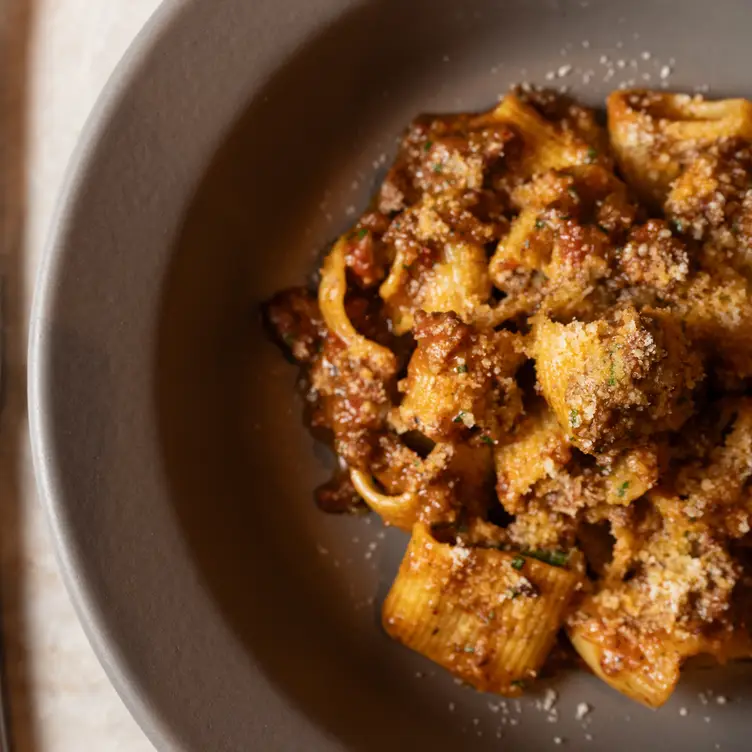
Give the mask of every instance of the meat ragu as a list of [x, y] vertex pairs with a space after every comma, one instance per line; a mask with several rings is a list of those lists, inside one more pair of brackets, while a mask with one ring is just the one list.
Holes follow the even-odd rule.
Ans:
[[554, 644], [565, 635], [586, 665], [608, 684], [648, 706], [660, 706], [674, 690], [683, 660], [702, 653], [725, 659], [752, 656], [748, 621], [752, 453], [752, 398], [747, 396], [752, 369], [752, 104], [744, 100], [704, 101], [700, 96], [623, 90], [608, 97], [608, 127], [601, 127], [592, 111], [561, 95], [520, 87], [487, 113], [418, 117], [407, 129], [393, 164], [367, 211], [334, 245], [324, 260], [319, 290], [300, 288], [279, 292], [267, 305], [266, 314], [281, 344], [305, 371], [314, 426], [327, 430], [342, 469], [316, 496], [327, 512], [373, 512], [412, 535], [404, 560], [382, 610], [386, 633], [480, 689], [515, 696], [542, 672]]

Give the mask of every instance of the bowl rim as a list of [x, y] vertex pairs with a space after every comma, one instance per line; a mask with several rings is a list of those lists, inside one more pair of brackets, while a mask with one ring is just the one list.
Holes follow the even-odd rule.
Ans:
[[96, 158], [99, 145], [108, 125], [141, 73], [145, 54], [156, 46], [185, 8], [185, 0], [161, 0], [130, 43], [108, 78], [87, 118], [66, 166], [62, 183], [46, 234], [34, 282], [27, 347], [27, 404], [32, 463], [38, 497], [45, 514], [59, 571], [85, 635], [108, 679], [145, 736], [158, 749], [182, 749], [181, 744], [157, 710], [137, 688], [117, 645], [110, 639], [100, 605], [92, 590], [85, 571], [78, 561], [79, 553], [67, 531], [69, 525], [65, 509], [56, 490], [58, 482], [47, 459], [53, 445], [45, 385], [48, 374], [47, 353], [48, 341], [43, 328], [52, 311], [56, 283], [72, 218]]

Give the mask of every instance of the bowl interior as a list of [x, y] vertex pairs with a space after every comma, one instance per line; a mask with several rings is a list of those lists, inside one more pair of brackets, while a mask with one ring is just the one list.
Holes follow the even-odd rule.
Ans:
[[[437, 750], [499, 750], [499, 738], [536, 750], [560, 741], [625, 751], [661, 738], [688, 749], [741, 748], [745, 723], [740, 702], [704, 704], [709, 691], [743, 701], [746, 667], [689, 671], [668, 706], [656, 713], [637, 707], [583, 673], [567, 673], [521, 701], [505, 702], [460, 687], [445, 673], [387, 639], [379, 627], [379, 607], [399, 564], [407, 537], [375, 520], [324, 516], [313, 505], [312, 490], [332, 469], [332, 455], [311, 438], [303, 423], [303, 401], [296, 391], [297, 371], [267, 339], [258, 306], [277, 289], [309, 279], [326, 244], [361, 211], [385, 170], [403, 126], [418, 112], [488, 108], [514, 82], [550, 83], [595, 104], [620, 83], [750, 95], [744, 2], [504, 2], [289, 0], [251, 4], [240, 0], [168, 4], [125, 67], [82, 158], [57, 230], [54, 256], [42, 278], [32, 391], [38, 462], [67, 575], [93, 640], [123, 694], [156, 741], [165, 748], [312, 750], [404, 748], [418, 741]], [[709, 62], [696, 53], [700, 28], [709, 48], [724, 49]], [[559, 693], [553, 709], [541, 700], [546, 686]], [[576, 721], [576, 707], [584, 701], [593, 709]]]

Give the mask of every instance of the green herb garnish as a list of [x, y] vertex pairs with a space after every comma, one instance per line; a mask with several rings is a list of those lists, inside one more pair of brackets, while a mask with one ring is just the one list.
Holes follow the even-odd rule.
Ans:
[[548, 564], [552, 566], [561, 567], [567, 563], [570, 554], [560, 551], [548, 551], [540, 549], [525, 552], [527, 556], [531, 557]]
[[365, 228], [360, 228], [357, 233], [357, 236], [359, 240], [361, 240], [368, 234], [368, 230]]
[[672, 221], [675, 229], [678, 233], [682, 233], [684, 229], [683, 221], [676, 219]]
[[581, 420], [579, 416], [579, 413], [577, 409], [571, 409], [569, 415], [569, 419], [570, 425], [574, 428], [578, 428], [581, 424]]
[[424, 152], [428, 152], [431, 147], [433, 144], [434, 143], [430, 140], [426, 141], [423, 148], [424, 150]]
[[473, 646], [467, 645], [464, 648], [464, 652], [467, 653], [473, 653], [475, 652], [475, 648]]
[[525, 688], [525, 682], [522, 680], [515, 680], [511, 682], [511, 686], [517, 687], [523, 689]]
[[535, 228], [541, 230], [539, 229], [543, 229], [546, 227], [546, 223], [541, 219], [537, 219], [535, 223]]
[[512, 559], [511, 564], [512, 568], [519, 571], [524, 567], [525, 559], [521, 556], [517, 556]]
[[489, 436], [485, 435], [480, 436], [482, 442], [489, 445], [493, 445], [494, 443], [493, 439]]
[[468, 367], [466, 364], [462, 364], [458, 366], [457, 365], [456, 372], [460, 374], [467, 373], [468, 371]]
[[457, 415], [453, 420], [453, 423], [464, 423], [463, 419], [466, 414], [465, 411], [460, 411]]
[[434, 163], [432, 167], [432, 171], [437, 174], [442, 172], [443, 167], [441, 163]]
[[598, 154], [597, 150], [591, 146], [587, 150], [587, 162], [591, 164], [597, 160]]
[[623, 498], [625, 494], [627, 489], [629, 488], [630, 482], [628, 481], [624, 481], [619, 487], [617, 491], [617, 495], [619, 498]]

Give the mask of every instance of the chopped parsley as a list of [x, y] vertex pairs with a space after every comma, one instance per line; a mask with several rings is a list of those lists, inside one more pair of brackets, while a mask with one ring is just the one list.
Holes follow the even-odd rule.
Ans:
[[442, 172], [443, 167], [441, 163], [434, 163], [432, 166], [432, 170], [433, 172], [438, 174]]
[[402, 268], [406, 271], [410, 271], [412, 265], [404, 264], [402, 264]]
[[616, 386], [615, 368], [615, 364], [612, 358], [610, 366], [610, 376], [607, 382], [609, 386]]
[[465, 364], [460, 364], [460, 365], [456, 367], [456, 372], [460, 374], [467, 373], [468, 371], [468, 366]]
[[619, 498], [623, 498], [626, 492], [629, 487], [630, 483], [629, 481], [624, 481], [619, 487], [617, 490], [617, 495]]
[[473, 646], [467, 645], [464, 648], [464, 652], [467, 653], [473, 653], [475, 652], [475, 648]]
[[463, 419], [466, 414], [466, 412], [461, 410], [453, 420], [452, 422], [455, 423], [463, 423], [464, 421]]
[[513, 588], [509, 588], [506, 593], [507, 597], [513, 600], [520, 596], [521, 592], [518, 590]]
[[678, 219], [674, 219], [673, 224], [675, 229], [678, 233], [682, 233], [684, 230], [684, 225], [682, 221]]
[[495, 611], [493, 610], [489, 612], [488, 616], [488, 620], [493, 620], [495, 617]]
[[558, 216], [561, 221], [565, 221], [571, 219], [571, 215], [567, 214], [562, 214]]
[[428, 152], [433, 144], [432, 140], [427, 140], [424, 145], [423, 150], [424, 148], [424, 152]]
[[523, 689], [525, 688], [525, 684], [524, 680], [515, 680], [511, 682], [511, 686], [521, 688], [519, 689]]
[[512, 559], [511, 564], [512, 568], [519, 571], [524, 567], [525, 559], [521, 556], [516, 556]]
[[555, 567], [562, 567], [568, 562], [569, 554], [561, 551], [548, 551], [540, 549], [526, 551], [527, 556], [531, 557]]
[[358, 240], [362, 240], [368, 234], [368, 230], [365, 228], [360, 228], [357, 233]]
[[591, 146], [587, 150], [587, 162], [591, 164], [597, 160], [598, 154], [597, 150]]
[[493, 445], [494, 443], [493, 439], [489, 436], [485, 435], [480, 436], [482, 442], [489, 445]]
[[541, 230], [539, 229], [543, 229], [546, 227], [546, 223], [541, 219], [540, 218], [536, 220], [535, 224], [535, 228]]
[[578, 428], [581, 424], [581, 420], [579, 416], [579, 413], [577, 409], [571, 409], [569, 415], [569, 419], [570, 425], [574, 428]]

